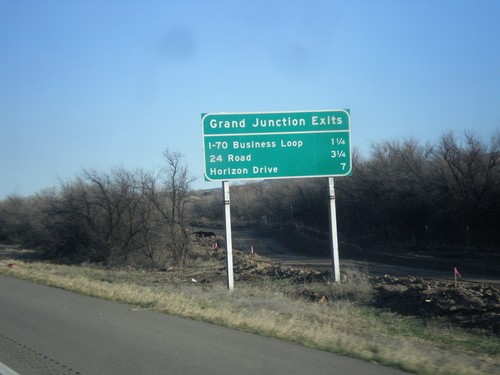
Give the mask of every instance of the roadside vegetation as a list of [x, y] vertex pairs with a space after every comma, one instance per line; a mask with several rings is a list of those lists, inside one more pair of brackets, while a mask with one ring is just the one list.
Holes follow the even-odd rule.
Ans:
[[290, 341], [310, 347], [363, 359], [421, 374], [451, 374], [455, 375], [494, 374], [500, 370], [500, 338], [490, 332], [478, 330], [465, 330], [438, 319], [422, 319], [400, 315], [389, 310], [372, 307], [374, 290], [366, 274], [356, 269], [342, 269], [342, 283], [330, 282], [323, 272], [289, 268], [284, 271], [271, 263], [267, 258], [236, 252], [235, 263], [239, 268], [234, 292], [228, 292], [225, 282], [225, 260], [221, 254], [207, 256], [207, 245], [194, 240], [196, 258], [184, 266], [161, 271], [124, 267], [114, 267], [85, 264], [69, 266], [37, 261], [0, 260], [0, 273], [104, 299], [132, 304], [131, 313], [146, 309], [209, 322], [233, 328]]

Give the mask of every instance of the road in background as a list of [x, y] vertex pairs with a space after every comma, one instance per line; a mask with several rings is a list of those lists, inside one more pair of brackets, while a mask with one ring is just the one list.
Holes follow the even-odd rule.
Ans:
[[[475, 260], [461, 259], [457, 260], [451, 259], [439, 259], [431, 257], [410, 255], [376, 253], [360, 250], [353, 251], [352, 246], [348, 249], [341, 243], [339, 247], [341, 267], [352, 266], [364, 271], [373, 276], [382, 276], [386, 274], [397, 277], [404, 277], [409, 276], [452, 281], [454, 277], [454, 265], [462, 271], [463, 280], [478, 282], [500, 283], [500, 266], [492, 261], [482, 262]], [[257, 254], [268, 257], [274, 261], [284, 265], [310, 268], [321, 270], [332, 269], [331, 258], [327, 256], [309, 255], [292, 251], [275, 239], [263, 235], [259, 231], [233, 228], [232, 232], [233, 242], [233, 249], [249, 253], [252, 247]], [[214, 233], [219, 236], [224, 236], [223, 229], [203, 228], [197, 228], [194, 230], [201, 230]]]
[[105, 301], [0, 275], [0, 362], [22, 375], [70, 375], [79, 374], [84, 375], [191, 374], [215, 375], [228, 374], [271, 374], [275, 375], [308, 374], [377, 375], [403, 374], [403, 372], [354, 359], [307, 348], [287, 342], [229, 329], [205, 323], [137, 309], [133, 306]]

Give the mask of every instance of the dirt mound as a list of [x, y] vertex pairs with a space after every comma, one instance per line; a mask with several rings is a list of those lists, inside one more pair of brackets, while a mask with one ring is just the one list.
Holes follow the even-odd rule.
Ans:
[[330, 278], [330, 272], [326, 271], [321, 272], [319, 271], [296, 267], [282, 266], [284, 265], [277, 264], [268, 259], [263, 257], [244, 254], [240, 254], [235, 257], [234, 266], [235, 273], [243, 280], [251, 280], [257, 277], [265, 276], [267, 277], [279, 279], [289, 279], [296, 283], [303, 283], [324, 281]]
[[[373, 289], [373, 295], [370, 305], [380, 308], [385, 308], [395, 313], [412, 316], [424, 319], [436, 319], [470, 329], [483, 329], [498, 335], [500, 334], [500, 291], [497, 286], [490, 284], [459, 281], [456, 286], [453, 282], [434, 281], [410, 276], [406, 277], [395, 277], [388, 275], [381, 277], [365, 276]], [[285, 266], [273, 262], [268, 258], [254, 254], [248, 254], [234, 250], [233, 257], [235, 279], [241, 281], [250, 281], [263, 277], [275, 279], [288, 279], [294, 283], [304, 285], [293, 295], [298, 298], [303, 298], [312, 302], [324, 302], [333, 298], [327, 294], [311, 290], [307, 283], [323, 282], [331, 279], [330, 271], [321, 271], [298, 267]], [[225, 250], [219, 250], [212, 255], [221, 261], [225, 260]], [[220, 267], [219, 276], [225, 273], [225, 267]]]
[[500, 291], [496, 286], [484, 284], [461, 282], [456, 285], [452, 282], [441, 282], [416, 278], [410, 276], [405, 278], [398, 278], [385, 275], [386, 276], [370, 279], [376, 293], [373, 305], [380, 307], [387, 308], [396, 313], [415, 316], [426, 319], [435, 318], [454, 323], [466, 328], [475, 328], [484, 329], [500, 335]]

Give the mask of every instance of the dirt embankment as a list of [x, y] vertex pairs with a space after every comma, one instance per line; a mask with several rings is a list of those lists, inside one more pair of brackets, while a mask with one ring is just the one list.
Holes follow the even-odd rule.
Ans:
[[499, 335], [500, 331], [500, 290], [496, 286], [486, 283], [456, 282], [443, 282], [411, 277], [397, 278], [386, 275], [382, 277], [371, 278], [375, 293], [374, 306], [385, 307], [396, 313], [415, 316], [426, 319], [434, 318], [456, 324], [465, 328], [472, 328], [483, 329]]

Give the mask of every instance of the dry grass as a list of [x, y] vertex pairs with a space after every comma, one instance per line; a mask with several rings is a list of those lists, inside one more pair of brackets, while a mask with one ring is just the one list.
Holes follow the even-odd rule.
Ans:
[[17, 268], [0, 267], [1, 273], [96, 297], [133, 304], [138, 307], [209, 322], [255, 333], [291, 341], [314, 348], [343, 354], [396, 367], [421, 374], [451, 374], [455, 375], [492, 374], [500, 372], [500, 339], [439, 325], [426, 325], [414, 319], [406, 318], [364, 306], [362, 302], [370, 298], [371, 290], [366, 277], [361, 273], [351, 270], [344, 272], [345, 278], [341, 284], [331, 283], [307, 284], [308, 290], [319, 292], [329, 296], [329, 301], [322, 303], [313, 303], [299, 296], [297, 286], [288, 282], [266, 279], [250, 282], [237, 282], [233, 293], [228, 292], [222, 279], [208, 284], [190, 282], [192, 275], [203, 272], [204, 268], [221, 267], [217, 262], [199, 263], [181, 271], [191, 276], [182, 279], [179, 274], [132, 270], [111, 270], [89, 266], [73, 267], [34, 262], [25, 264], [16, 260]]

